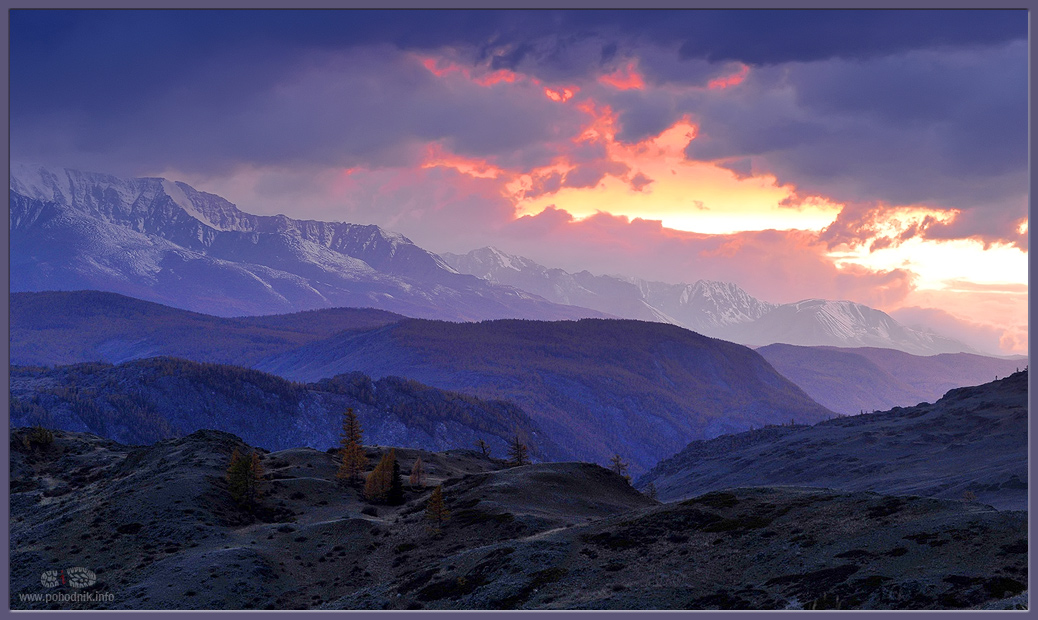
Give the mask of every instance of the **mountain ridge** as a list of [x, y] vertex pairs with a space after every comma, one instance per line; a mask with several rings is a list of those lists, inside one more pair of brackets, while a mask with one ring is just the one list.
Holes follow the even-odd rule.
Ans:
[[10, 170], [11, 291], [99, 289], [217, 315], [267, 314], [339, 306], [375, 307], [412, 316], [461, 320], [514, 317], [564, 319], [604, 316], [601, 312], [554, 303], [511, 287], [493, 286], [470, 275], [459, 274], [436, 255], [417, 246], [402, 235], [370, 225], [292, 219], [283, 215], [259, 216], [246, 213], [219, 196], [198, 191], [184, 183], [157, 178], [124, 179], [105, 174], [51, 169], [15, 163]]
[[558, 302], [573, 303], [625, 318], [672, 323], [706, 335], [752, 346], [782, 343], [806, 346], [874, 346], [898, 349], [918, 355], [975, 351], [967, 345], [935, 333], [903, 326], [884, 312], [847, 300], [808, 299], [786, 304], [776, 304], [757, 299], [733, 283], [700, 279], [691, 284], [671, 284], [621, 276], [593, 275], [589, 272], [570, 273], [558, 268], [548, 268], [528, 258], [505, 253], [488, 245], [463, 255], [447, 253], [441, 255], [455, 270], [498, 283], [507, 284]]
[[950, 390], [938, 402], [838, 418], [809, 425], [771, 426], [710, 440], [692, 442], [678, 453], [658, 464], [635, 483], [640, 489], [653, 482], [663, 500], [676, 500], [720, 489], [746, 485], [760, 486], [789, 485], [832, 488], [844, 491], [869, 491], [895, 495], [918, 495], [961, 500], [970, 498], [1002, 509], [1017, 510], [1027, 509], [1028, 464], [1028, 371], [1020, 371], [998, 381]]
[[569, 457], [606, 463], [615, 453], [630, 461], [635, 471], [644, 469], [681, 446], [681, 438], [710, 436], [793, 418], [814, 422], [834, 415], [776, 372], [761, 356], [744, 346], [707, 337], [671, 324], [613, 319], [548, 322], [509, 320], [460, 323], [411, 319], [364, 331], [345, 332], [257, 362], [256, 368], [295, 380], [309, 380], [351, 369], [377, 377], [388, 375], [407, 376], [433, 386], [516, 402], [558, 442], [574, 451]]

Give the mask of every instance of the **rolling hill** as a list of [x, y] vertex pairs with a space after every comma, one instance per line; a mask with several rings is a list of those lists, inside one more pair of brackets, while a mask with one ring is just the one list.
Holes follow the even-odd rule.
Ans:
[[798, 385], [817, 402], [841, 414], [850, 415], [935, 401], [953, 388], [978, 384], [1011, 374], [1027, 366], [1027, 358], [1005, 359], [966, 353], [950, 353], [927, 356], [914, 355], [891, 349], [870, 347], [850, 348], [822, 347], [804, 347], [782, 344], [774, 344], [756, 349], [775, 369]]
[[670, 500], [692, 497], [714, 490], [746, 485], [757, 486], [794, 485], [901, 495], [920, 495], [961, 500], [968, 490], [976, 500], [1003, 509], [1021, 510], [1027, 508], [1028, 452], [1028, 373], [1023, 371], [994, 382], [952, 390], [936, 403], [869, 414], [843, 417], [809, 426], [804, 425], [768, 427], [705, 441], [692, 442], [678, 454], [661, 462], [637, 481], [639, 487], [654, 483], [661, 499]]
[[119, 363], [133, 359], [156, 356], [180, 357], [196, 361], [248, 366], [265, 357], [348, 330], [377, 327], [406, 318], [389, 312], [374, 309], [334, 308], [279, 315], [225, 318], [188, 311], [117, 294], [97, 291], [12, 293], [10, 297], [10, 361], [20, 365], [50, 365], [97, 361]]
[[707, 438], [771, 423], [820, 421], [835, 415], [809, 398], [750, 348], [709, 338], [673, 325], [640, 321], [591, 319], [555, 322], [508, 320], [460, 323], [412, 319], [365, 331], [346, 332], [261, 361], [254, 367], [294, 380], [313, 380], [353, 369], [377, 377], [392, 375], [406, 376], [436, 387], [516, 402], [573, 458], [603, 463], [618, 453], [641, 471], [675, 452], [693, 438]]

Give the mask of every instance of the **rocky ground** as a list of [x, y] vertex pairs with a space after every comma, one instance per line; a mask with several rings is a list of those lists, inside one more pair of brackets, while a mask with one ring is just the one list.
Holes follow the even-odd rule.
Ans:
[[[11, 608], [16, 609], [730, 609], [838, 608], [896, 609], [1009, 608], [1026, 604], [1027, 561], [1026, 512], [998, 510], [980, 503], [790, 487], [730, 489], [664, 505], [637, 492], [622, 478], [598, 466], [579, 463], [546, 463], [514, 468], [471, 451], [425, 452], [397, 449], [405, 477], [419, 454], [430, 475], [421, 489], [406, 489], [403, 506], [373, 506], [337, 483], [335, 455], [306, 448], [261, 453], [265, 473], [260, 508], [249, 513], [232, 502], [224, 476], [232, 450], [251, 449], [233, 435], [209, 430], [145, 447], [126, 446], [88, 434], [54, 431], [52, 443], [28, 441], [32, 429], [18, 428], [11, 435]], [[97, 582], [87, 588], [44, 587], [41, 573], [81, 566], [95, 572]], [[29, 603], [20, 594], [58, 592], [111, 593], [110, 602]], [[426, 500], [436, 484], [441, 484], [450, 518], [437, 530], [426, 516]], [[385, 448], [368, 447], [370, 467]]]

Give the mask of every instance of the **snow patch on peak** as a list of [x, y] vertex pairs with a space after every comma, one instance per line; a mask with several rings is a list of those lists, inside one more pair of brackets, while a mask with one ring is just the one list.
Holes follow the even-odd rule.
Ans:
[[68, 186], [68, 178], [67, 171], [62, 170], [56, 171], [42, 165], [19, 162], [10, 162], [10, 189], [20, 194], [36, 199], [66, 204], [68, 200], [62, 185]]
[[214, 223], [200, 211], [196, 208], [194, 204], [179, 185], [166, 179], [159, 179], [163, 190], [173, 201], [177, 205], [189, 215], [210, 227], [219, 230], [224, 230]]
[[519, 270], [514, 261], [515, 257], [505, 253], [492, 246], [487, 246], [485, 249], [497, 262], [501, 267], [510, 269]]

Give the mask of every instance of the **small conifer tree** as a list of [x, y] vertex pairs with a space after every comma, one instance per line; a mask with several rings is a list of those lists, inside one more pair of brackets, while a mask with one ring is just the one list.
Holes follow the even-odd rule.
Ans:
[[527, 446], [521, 442], [517, 434], [511, 443], [509, 450], [509, 463], [514, 467], [522, 466], [529, 463]]
[[248, 456], [243, 456], [236, 448], [232, 454], [226, 477], [232, 498], [241, 505], [250, 508], [254, 507], [259, 496], [259, 487], [263, 472], [262, 465], [259, 460], [259, 455], [254, 451]]
[[658, 492], [654, 484], [655, 483], [650, 482], [646, 487], [644, 493], [650, 500], [658, 501]]
[[341, 462], [337, 475], [338, 480], [354, 484], [358, 482], [367, 464], [367, 459], [362, 444], [362, 431], [357, 417], [352, 408], [348, 408], [344, 414], [339, 454]]
[[436, 522], [437, 529], [441, 526], [443, 522], [449, 519], [449, 511], [446, 509], [442, 493], [442, 484], [434, 489], [427, 503], [426, 517]]
[[483, 456], [488, 458], [491, 456], [490, 447], [481, 437], [477, 442], [477, 446], [480, 450]]
[[629, 483], [631, 482], [631, 478], [627, 473], [629, 463], [625, 462], [619, 454], [614, 454], [611, 460], [611, 470], [624, 478]]
[[412, 489], [423, 486], [425, 475], [424, 468], [420, 456], [415, 459], [409, 478], [409, 483]]
[[389, 489], [386, 496], [386, 503], [390, 505], [400, 505], [404, 503], [404, 495], [400, 464], [395, 458], [393, 458], [392, 467], [392, 476]]
[[374, 469], [367, 477], [364, 487], [364, 497], [370, 501], [377, 502], [388, 502], [390, 490], [394, 483], [394, 464], [398, 473], [399, 467], [396, 463], [395, 450], [390, 448], [390, 451], [384, 454]]

